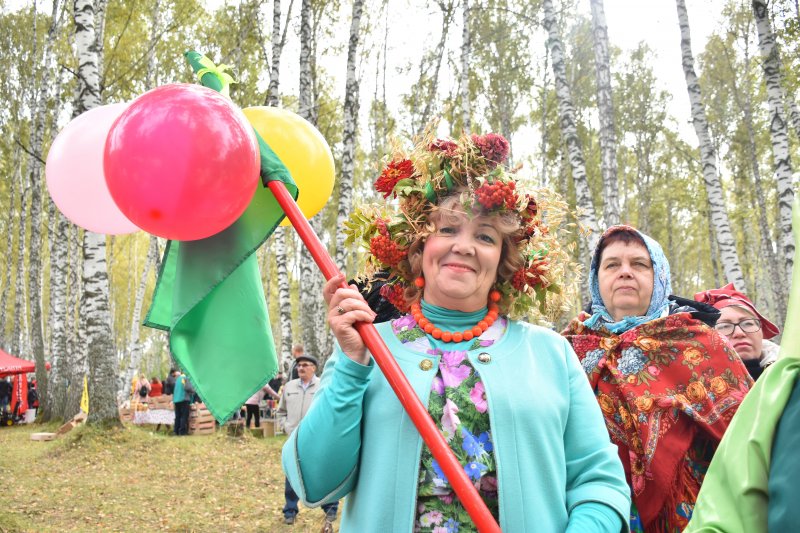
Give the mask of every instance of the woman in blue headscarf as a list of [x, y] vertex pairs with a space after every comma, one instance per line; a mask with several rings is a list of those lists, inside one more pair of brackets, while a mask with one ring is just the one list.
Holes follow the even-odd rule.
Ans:
[[594, 390], [612, 440], [617, 445], [632, 493], [631, 530], [650, 533], [679, 532], [687, 525], [708, 464], [726, 428], [752, 382], [739, 357], [712, 327], [720, 313], [711, 306], [670, 295], [671, 289], [669, 264], [659, 244], [631, 226], [613, 226], [603, 234], [594, 253], [590, 269], [591, 307], [574, 319], [564, 333], [573, 346]]

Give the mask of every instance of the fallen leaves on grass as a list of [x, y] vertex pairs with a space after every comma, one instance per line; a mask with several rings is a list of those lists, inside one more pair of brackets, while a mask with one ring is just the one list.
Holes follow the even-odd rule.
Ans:
[[0, 533], [23, 531], [47, 532], [74, 531], [140, 531], [142, 522], [160, 531], [200, 532], [235, 531], [248, 532], [319, 531], [323, 517], [321, 509], [301, 510], [296, 525], [290, 528], [284, 525], [282, 515], [284, 478], [280, 466], [280, 450], [285, 437], [258, 439], [250, 436], [231, 438], [220, 431], [210, 436], [176, 437], [132, 426], [106, 431], [83, 425], [57, 440], [49, 442], [30, 442], [30, 433], [47, 430], [41, 426], [0, 428], [0, 478], [12, 480], [0, 494]]

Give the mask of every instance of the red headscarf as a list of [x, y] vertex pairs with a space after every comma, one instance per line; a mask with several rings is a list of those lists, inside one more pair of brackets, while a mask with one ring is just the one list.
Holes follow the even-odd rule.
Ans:
[[780, 333], [779, 328], [774, 324], [765, 318], [755, 307], [751, 300], [744, 294], [736, 290], [732, 282], [727, 285], [718, 289], [712, 289], [694, 294], [694, 299], [699, 302], [710, 304], [717, 309], [721, 309], [729, 306], [736, 305], [744, 307], [750, 310], [753, 315], [757, 316], [761, 323], [764, 339], [769, 339], [774, 337]]

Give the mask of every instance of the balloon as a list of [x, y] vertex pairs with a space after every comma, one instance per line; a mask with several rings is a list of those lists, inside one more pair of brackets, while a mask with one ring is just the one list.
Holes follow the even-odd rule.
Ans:
[[[334, 160], [330, 148], [321, 133], [310, 123], [293, 112], [275, 107], [256, 106], [244, 109], [243, 112], [252, 125], [287, 167], [300, 191], [298, 206], [308, 220], [323, 208], [332, 194], [335, 174]], [[285, 226], [291, 225], [287, 218], [280, 225]]]
[[107, 135], [113, 123], [127, 107], [129, 103], [117, 103], [94, 108], [83, 113], [67, 124], [54, 140], [47, 156], [45, 172], [48, 191], [55, 204], [65, 217], [80, 227], [97, 233], [122, 234], [138, 231], [138, 227], [123, 214], [113, 200], [106, 184], [103, 168], [103, 151]]
[[153, 89], [134, 100], [113, 125], [106, 141], [104, 159], [106, 181], [112, 197], [122, 212], [139, 227], [157, 236], [177, 240], [194, 240], [209, 237], [229, 227], [247, 208], [259, 181], [260, 158], [255, 134], [241, 111], [229, 100], [218, 92], [198, 85], [184, 84], [170, 84]]

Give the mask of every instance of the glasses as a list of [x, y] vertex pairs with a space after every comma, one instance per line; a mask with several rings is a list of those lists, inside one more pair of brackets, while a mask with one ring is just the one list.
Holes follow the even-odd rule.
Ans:
[[757, 319], [747, 319], [737, 323], [725, 322], [718, 322], [715, 326], [716, 331], [723, 335], [728, 336], [732, 335], [737, 325], [744, 333], [753, 333], [759, 331], [761, 328], [761, 322]]
[[314, 363], [297, 363], [296, 367], [309, 367], [316, 366], [312, 364]]

